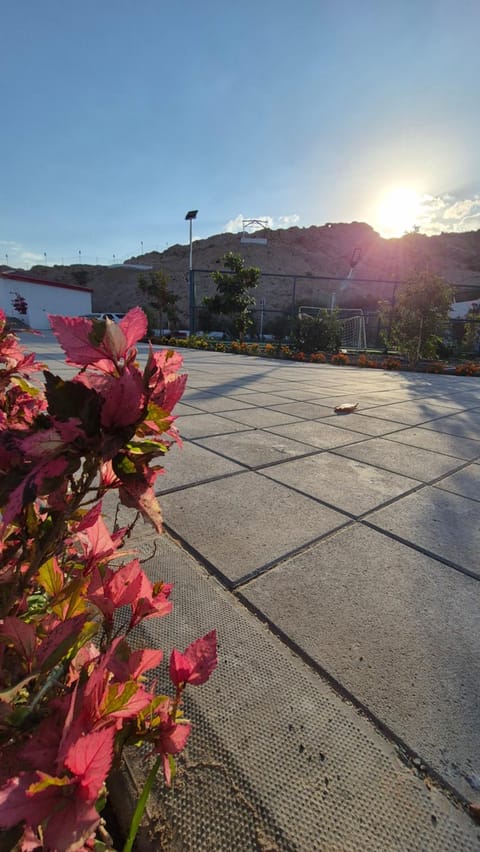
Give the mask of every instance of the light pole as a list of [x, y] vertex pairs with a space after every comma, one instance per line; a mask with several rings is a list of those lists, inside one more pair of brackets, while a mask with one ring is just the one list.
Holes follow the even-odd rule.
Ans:
[[194, 281], [192, 257], [192, 222], [197, 216], [198, 210], [191, 210], [186, 213], [185, 220], [189, 221], [189, 300], [189, 330], [192, 335], [195, 331], [195, 302]]

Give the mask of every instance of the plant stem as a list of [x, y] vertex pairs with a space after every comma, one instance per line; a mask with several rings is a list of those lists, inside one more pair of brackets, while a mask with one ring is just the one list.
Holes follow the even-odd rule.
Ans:
[[131, 852], [145, 809], [151, 790], [161, 762], [160, 755], [156, 760], [148, 776], [141, 795], [137, 803], [132, 819], [127, 839], [123, 848], [122, 852]]

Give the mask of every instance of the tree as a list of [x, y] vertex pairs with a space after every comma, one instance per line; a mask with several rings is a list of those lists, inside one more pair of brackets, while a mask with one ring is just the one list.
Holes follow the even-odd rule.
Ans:
[[416, 273], [409, 277], [400, 291], [395, 304], [380, 303], [380, 312], [384, 326], [388, 329], [384, 334], [388, 342], [394, 345], [407, 356], [410, 366], [415, 366], [421, 357], [431, 358], [436, 356], [438, 346], [441, 341], [439, 334], [446, 319], [454, 297], [453, 289], [442, 277], [426, 272]]
[[177, 322], [176, 304], [179, 297], [168, 289], [169, 278], [163, 270], [157, 270], [149, 272], [148, 276], [141, 275], [138, 280], [138, 285], [143, 294], [147, 297], [149, 305], [158, 312], [158, 320], [160, 330], [164, 327], [163, 319], [165, 314], [170, 327], [175, 327]]
[[16, 312], [22, 316], [26, 316], [28, 312], [28, 304], [26, 300], [22, 295], [17, 292], [11, 293], [14, 297], [11, 303], [13, 308]]
[[325, 309], [320, 311], [317, 316], [305, 316], [297, 318], [294, 322], [292, 333], [292, 339], [294, 348], [307, 354], [311, 354], [321, 350], [337, 350], [341, 343], [342, 331], [337, 311], [331, 312]]
[[466, 316], [465, 329], [464, 337], [462, 341], [465, 351], [469, 353], [476, 353], [478, 349], [480, 336], [480, 304], [473, 302]]
[[210, 297], [204, 297], [203, 303], [212, 313], [224, 315], [231, 318], [235, 337], [242, 340], [246, 333], [253, 323], [250, 312], [250, 307], [255, 303], [255, 299], [248, 291], [255, 289], [259, 283], [260, 271], [258, 267], [246, 267], [244, 259], [239, 255], [229, 252], [224, 256], [223, 261], [226, 271], [213, 272], [211, 276], [216, 286], [216, 293]]

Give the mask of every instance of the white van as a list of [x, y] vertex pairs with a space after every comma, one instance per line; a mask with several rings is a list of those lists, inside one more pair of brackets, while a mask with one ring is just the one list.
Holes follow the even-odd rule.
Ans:
[[102, 320], [109, 319], [117, 323], [127, 315], [124, 313], [114, 313], [106, 312], [100, 313], [93, 313], [81, 315], [82, 318]]

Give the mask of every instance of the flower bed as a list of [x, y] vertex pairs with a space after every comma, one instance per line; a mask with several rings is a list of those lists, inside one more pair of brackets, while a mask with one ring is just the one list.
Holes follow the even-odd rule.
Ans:
[[480, 376], [480, 363], [470, 362], [454, 365], [439, 360], [421, 361], [414, 367], [410, 367], [405, 359], [395, 355], [370, 355], [365, 353], [339, 352], [334, 353], [322, 352], [307, 353], [294, 350], [291, 346], [283, 344], [231, 341], [233, 342], [219, 342], [202, 337], [191, 337], [182, 339], [162, 338], [153, 339], [154, 343], [164, 346], [184, 347], [202, 350], [295, 361], [303, 363], [322, 364], [330, 364], [338, 366], [356, 366], [360, 368], [422, 372], [437, 374], [451, 374], [469, 376]]

